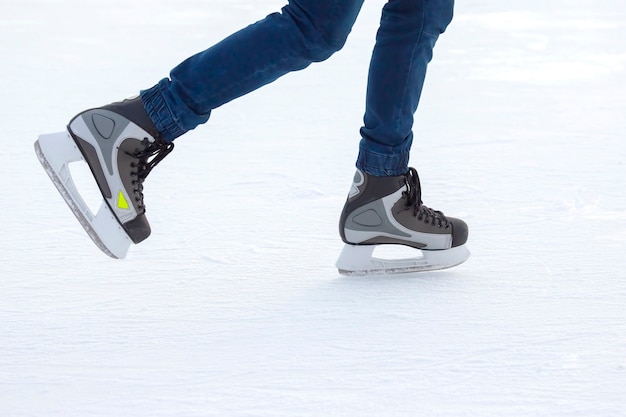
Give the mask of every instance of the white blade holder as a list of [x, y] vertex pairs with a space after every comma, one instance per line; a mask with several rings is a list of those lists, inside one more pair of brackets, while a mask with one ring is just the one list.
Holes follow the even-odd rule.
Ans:
[[112, 258], [121, 259], [125, 257], [132, 242], [111, 211], [108, 205], [103, 198], [101, 206], [96, 214], [91, 211], [78, 191], [72, 178], [69, 168], [70, 163], [84, 160], [83, 156], [68, 132], [57, 133], [40, 135], [34, 146], [39, 160], [55, 186], [93, 242], [106, 254]]

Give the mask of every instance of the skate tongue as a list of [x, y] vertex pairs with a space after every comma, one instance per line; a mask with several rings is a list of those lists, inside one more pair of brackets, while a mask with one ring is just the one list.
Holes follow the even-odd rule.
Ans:
[[144, 179], [148, 176], [152, 169], [166, 157], [174, 148], [174, 143], [158, 140], [152, 143], [151, 143], [142, 151], [137, 152], [133, 156], [137, 158], [142, 162], [138, 174], [139, 178]]
[[413, 168], [409, 168], [409, 171], [405, 174], [405, 178], [407, 189], [403, 194], [407, 199], [406, 206], [412, 206], [417, 207], [417, 210], [422, 205], [421, 194], [421, 186], [419, 178], [417, 171]]

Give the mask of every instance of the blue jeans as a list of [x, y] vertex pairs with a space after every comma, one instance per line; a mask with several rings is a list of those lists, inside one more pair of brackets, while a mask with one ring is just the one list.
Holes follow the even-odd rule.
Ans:
[[[286, 73], [306, 68], [313, 62], [323, 61], [342, 48], [362, 6], [364, 0], [290, 0], [281, 12], [271, 14], [264, 19], [237, 32], [210, 48], [187, 59], [172, 70], [170, 76], [149, 89], [140, 92], [147, 111], [165, 141], [170, 141], [210, 119], [211, 110], [275, 80]], [[369, 70], [366, 106], [356, 167], [375, 176], [402, 175], [408, 170], [409, 153], [413, 138], [412, 127], [426, 73], [426, 68], [432, 57], [432, 50], [439, 35], [445, 31], [453, 16], [454, 0], [389, 0], [384, 7]]]

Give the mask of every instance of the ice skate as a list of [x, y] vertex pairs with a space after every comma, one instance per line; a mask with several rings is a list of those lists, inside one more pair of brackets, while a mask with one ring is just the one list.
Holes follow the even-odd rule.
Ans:
[[[143, 182], [153, 167], [173, 149], [173, 144], [162, 141], [156, 129], [144, 109], [141, 99], [137, 98], [82, 112], [71, 120], [65, 132], [41, 135], [35, 143], [36, 154], [54, 184], [89, 236], [102, 251], [113, 258], [124, 258], [131, 244], [141, 242], [149, 236], [151, 231], [145, 212], [143, 197]], [[97, 213], [91, 211], [75, 186], [69, 168], [69, 163], [85, 160], [104, 199]]]
[[[339, 228], [342, 239], [346, 244], [336, 264], [340, 273], [346, 275], [361, 275], [429, 271], [449, 268], [463, 263], [471, 255], [465, 245], [468, 237], [468, 226], [461, 220], [446, 216], [441, 212], [429, 208], [422, 203], [419, 178], [415, 169], [410, 168], [406, 175], [390, 177], [375, 177], [357, 170], [352, 187], [342, 213]], [[374, 249], [382, 245], [404, 245], [415, 249], [415, 256], [402, 259], [382, 259], [373, 256]]]

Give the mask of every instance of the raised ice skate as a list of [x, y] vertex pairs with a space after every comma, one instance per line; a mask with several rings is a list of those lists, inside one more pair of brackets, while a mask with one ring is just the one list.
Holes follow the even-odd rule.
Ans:
[[[151, 230], [145, 214], [145, 206], [143, 202], [143, 182], [153, 167], [172, 150], [174, 144], [162, 142], [143, 108], [140, 99], [136, 98], [79, 113], [69, 124], [67, 132], [43, 135], [35, 142], [36, 154], [54, 184], [91, 239], [107, 255], [114, 258], [124, 258], [131, 244], [143, 242], [150, 234]], [[76, 187], [69, 168], [69, 163], [86, 161], [103, 198], [100, 208], [95, 214], [91, 211]]]

